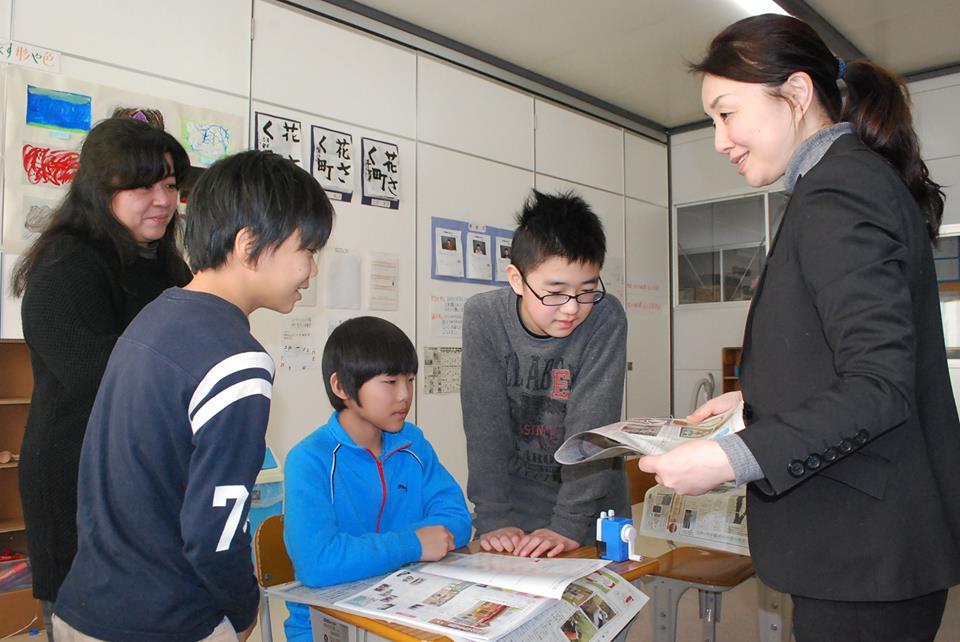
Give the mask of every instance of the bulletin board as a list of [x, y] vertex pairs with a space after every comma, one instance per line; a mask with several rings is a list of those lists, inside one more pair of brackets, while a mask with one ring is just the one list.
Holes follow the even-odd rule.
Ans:
[[513, 231], [489, 225], [439, 217], [431, 217], [431, 277], [437, 280], [490, 285], [503, 285], [507, 283], [506, 267], [510, 264]]

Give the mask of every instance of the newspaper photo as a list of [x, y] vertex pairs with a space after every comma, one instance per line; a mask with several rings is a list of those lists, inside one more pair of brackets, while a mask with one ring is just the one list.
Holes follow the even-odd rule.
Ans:
[[745, 555], [749, 555], [747, 532], [745, 485], [737, 488], [725, 484], [701, 496], [683, 496], [664, 486], [658, 485], [649, 489], [644, 497], [643, 510], [638, 533], [648, 536]]
[[628, 454], [660, 455], [688, 441], [698, 439], [715, 439], [739, 431], [744, 427], [742, 416], [743, 405], [741, 401], [725, 413], [710, 417], [697, 425], [682, 419], [667, 417], [653, 417], [635, 418], [582, 432], [567, 439], [554, 454], [558, 463], [566, 465], [586, 462]]
[[[271, 597], [337, 609], [447, 635], [457, 640], [562, 641], [577, 640], [602, 642], [612, 639], [637, 614], [648, 598], [616, 573], [603, 569], [608, 561], [584, 559], [534, 559], [481, 553], [474, 555], [451, 555], [444, 562], [410, 565], [392, 574], [328, 588], [307, 588], [296, 582], [268, 589]], [[497, 582], [523, 588], [519, 590], [499, 586]]]
[[500, 641], [504, 642], [607, 642], [614, 639], [633, 619], [650, 598], [615, 573], [606, 569], [602, 569], [574, 582], [566, 590], [562, 599], [538, 616], [516, 629]]

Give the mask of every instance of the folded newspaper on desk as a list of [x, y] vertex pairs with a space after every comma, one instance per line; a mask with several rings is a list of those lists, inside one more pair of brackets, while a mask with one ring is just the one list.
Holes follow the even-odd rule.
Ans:
[[742, 418], [743, 405], [741, 401], [725, 413], [711, 417], [698, 424], [669, 417], [657, 417], [635, 418], [579, 433], [566, 440], [555, 453], [556, 462], [567, 465], [586, 462], [628, 454], [660, 455], [688, 441], [698, 439], [716, 439], [741, 430], [744, 426]]
[[637, 614], [648, 598], [616, 573], [605, 568], [606, 560], [574, 559], [537, 559], [480, 553], [473, 555], [451, 554], [441, 562], [410, 565], [390, 575], [327, 588], [307, 588], [296, 582], [267, 589], [270, 596], [302, 603], [328, 607], [443, 634], [458, 640], [528, 642], [567, 642], [571, 640], [589, 640], [593, 642], [612, 640]]

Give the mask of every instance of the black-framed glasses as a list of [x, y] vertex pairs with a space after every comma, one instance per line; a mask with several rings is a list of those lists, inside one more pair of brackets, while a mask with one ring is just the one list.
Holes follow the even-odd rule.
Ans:
[[606, 293], [602, 278], [598, 276], [599, 290], [594, 290], [582, 292], [576, 295], [572, 295], [557, 293], [553, 293], [542, 295], [537, 294], [526, 280], [524, 275], [521, 272], [521, 277], [522, 281], [530, 291], [543, 305], [552, 307], [565, 305], [570, 299], [575, 299], [580, 305], [592, 305], [597, 303], [603, 299]]

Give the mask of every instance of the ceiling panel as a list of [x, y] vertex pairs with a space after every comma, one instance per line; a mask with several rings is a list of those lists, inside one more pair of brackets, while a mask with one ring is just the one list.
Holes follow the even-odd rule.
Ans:
[[955, 0], [855, 0], [851, 2], [839, 2], [835, 0], [808, 0], [807, 4], [840, 31], [868, 57], [900, 74], [907, 74], [960, 63], [960, 3]]
[[[749, 14], [734, 0], [536, 0], [362, 0], [362, 4], [451, 39], [568, 86], [668, 128], [704, 120], [697, 77], [687, 72], [687, 61], [697, 61], [713, 36], [725, 26]], [[806, 3], [863, 52], [901, 74], [960, 62], [960, 3], [955, 0], [814, 0]]]

